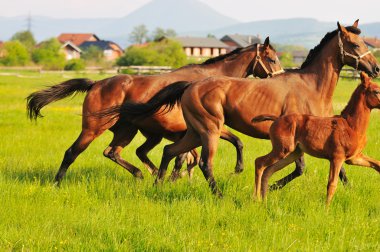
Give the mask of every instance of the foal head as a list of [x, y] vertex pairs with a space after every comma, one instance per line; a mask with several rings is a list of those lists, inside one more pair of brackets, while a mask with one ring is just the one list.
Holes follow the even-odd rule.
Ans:
[[364, 71], [372, 77], [377, 77], [380, 73], [380, 67], [376, 59], [370, 52], [365, 44], [363, 40], [359, 35], [360, 31], [358, 28], [358, 24], [359, 20], [356, 20], [352, 26], [347, 28], [337, 23], [338, 27], [338, 44], [340, 51], [340, 55], [343, 66], [346, 64], [358, 70]]
[[380, 86], [373, 82], [371, 80], [366, 73], [362, 72], [361, 73], [360, 75], [361, 79], [361, 85], [363, 85], [364, 89], [366, 102], [367, 106], [371, 109], [375, 108], [380, 109]]
[[257, 43], [256, 51], [256, 55], [252, 63], [252, 67], [250, 72], [248, 72], [248, 75], [252, 74], [254, 76], [261, 78], [271, 77], [275, 75], [283, 73], [284, 71], [278, 58], [276, 51], [270, 44], [269, 38], [268, 36], [265, 40], [263, 45]]

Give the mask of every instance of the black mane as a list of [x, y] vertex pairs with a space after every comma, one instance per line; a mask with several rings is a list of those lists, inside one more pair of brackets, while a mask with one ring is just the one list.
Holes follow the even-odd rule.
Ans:
[[[328, 32], [320, 42], [319, 44], [309, 51], [309, 53], [306, 59], [301, 66], [301, 69], [308, 66], [312, 61], [319, 53], [322, 49], [338, 32], [338, 30], [335, 30], [331, 32]], [[361, 33], [361, 30], [357, 28], [352, 26], [345, 27], [348, 31], [358, 35]]]
[[205, 65], [212, 64], [225, 59], [232, 56], [239, 54], [242, 52], [244, 52], [256, 47], [257, 45], [258, 44], [254, 44], [243, 48], [237, 48], [234, 50], [226, 54], [223, 54], [216, 57], [211, 58], [202, 63], [201, 64], [201, 65]]

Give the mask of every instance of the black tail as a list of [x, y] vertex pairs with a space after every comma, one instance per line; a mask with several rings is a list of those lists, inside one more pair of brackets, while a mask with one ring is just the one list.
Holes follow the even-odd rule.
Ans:
[[94, 83], [94, 81], [87, 79], [79, 78], [81, 79], [73, 79], [69, 80], [57, 85], [55, 85], [43, 90], [34, 92], [27, 97], [27, 110], [28, 116], [31, 120], [34, 119], [36, 120], [39, 117], [43, 117], [40, 112], [42, 108], [50, 103], [67, 97], [77, 92], [86, 92], [91, 89], [91, 88]]
[[191, 83], [183, 81], [179, 81], [167, 86], [161, 90], [155, 95], [146, 103], [140, 103], [126, 102], [122, 105], [116, 106], [94, 113], [91, 115], [99, 118], [106, 117], [110, 117], [112, 121], [112, 119], [117, 118], [120, 114], [120, 119], [125, 118], [133, 119], [134, 118], [141, 117], [141, 118], [150, 116], [158, 112], [162, 106], [165, 106], [164, 111], [161, 113], [166, 113], [172, 110], [175, 105], [180, 102], [181, 98], [183, 94], [186, 89]]
[[257, 122], [261, 122], [271, 120], [269, 121], [274, 121], [279, 118], [273, 115], [261, 115], [259, 116], [254, 117], [254, 118], [250, 121], [255, 123]]

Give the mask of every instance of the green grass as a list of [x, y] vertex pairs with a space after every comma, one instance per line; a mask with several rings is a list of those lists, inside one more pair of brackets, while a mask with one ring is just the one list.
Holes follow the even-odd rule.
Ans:
[[[33, 251], [57, 250], [62, 251], [112, 250], [133, 251], [205, 251], [218, 251], [222, 250], [237, 251], [350, 251], [354, 250], [369, 251], [380, 251], [380, 176], [373, 169], [345, 166], [352, 186], [344, 188], [340, 183], [329, 211], [325, 207], [325, 199], [329, 162], [306, 156], [307, 168], [305, 174], [281, 190], [269, 193], [267, 202], [260, 204], [252, 200], [254, 181], [254, 159], [270, 151], [270, 141], [253, 139], [238, 133], [244, 144], [245, 172], [236, 176], [230, 175], [233, 170], [236, 156], [234, 148], [222, 140], [215, 163], [215, 176], [224, 194], [223, 200], [212, 197], [206, 181], [197, 167], [193, 181], [184, 178], [176, 183], [166, 183], [158, 188], [152, 186], [154, 179], [149, 175], [135, 155], [135, 150], [145, 139], [139, 135], [123, 152], [123, 156], [144, 171], [145, 180], [137, 181], [127, 172], [101, 155], [113, 136], [108, 131], [93, 142], [70, 168], [60, 188], [53, 187], [52, 182], [65, 152], [81, 131], [81, 106], [84, 94], [49, 105], [42, 112], [46, 117], [34, 124], [26, 119], [25, 98], [29, 93], [68, 78], [79, 77], [74, 74], [40, 74], [26, 72], [19, 76], [0, 75], [0, 250]], [[365, 153], [380, 160], [379, 112], [374, 110], [368, 134], [368, 143]], [[334, 105], [339, 113], [359, 81], [340, 81], [335, 92]], [[155, 164], [159, 164], [165, 141], [149, 155]], [[274, 176], [272, 180], [278, 179], [293, 170], [294, 164]], [[91, 75], [86, 77], [97, 79], [105, 78], [105, 75]]]

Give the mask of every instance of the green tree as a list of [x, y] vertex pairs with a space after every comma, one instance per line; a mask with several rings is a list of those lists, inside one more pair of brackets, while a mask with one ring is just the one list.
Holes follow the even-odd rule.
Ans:
[[148, 31], [145, 25], [139, 25], [135, 27], [134, 27], [133, 31], [130, 33], [129, 37], [129, 41], [136, 44], [141, 44], [147, 41], [148, 39]]
[[75, 71], [84, 70], [85, 68], [85, 64], [84, 60], [80, 59], [72, 59], [68, 61], [67, 62], [64, 67], [64, 70]]
[[32, 58], [35, 63], [40, 65], [44, 67], [46, 69], [63, 69], [66, 61], [64, 55], [61, 51], [61, 45], [57, 39], [56, 38], [52, 38], [52, 39], [47, 40], [39, 44], [38, 48], [35, 49], [32, 54]]
[[104, 57], [102, 49], [96, 46], [92, 45], [83, 50], [81, 57], [84, 60], [88, 62], [95, 63], [100, 63], [103, 61]]
[[16, 33], [11, 37], [11, 41], [19, 41], [31, 52], [36, 44], [36, 42], [33, 35], [30, 31], [22, 31]]
[[117, 64], [120, 65], [149, 65], [166, 66], [179, 67], [185, 65], [187, 61], [187, 57], [183, 51], [182, 46], [179, 42], [167, 39], [163, 39], [165, 40], [155, 42], [151, 42], [148, 46], [140, 47], [132, 46], [128, 48], [123, 56], [118, 59]]
[[153, 31], [152, 38], [152, 40], [155, 41], [157, 41], [163, 37], [167, 37], [170, 38], [178, 36], [174, 29], [168, 29], [166, 30], [162, 28], [158, 27]]
[[293, 57], [291, 53], [287, 52], [283, 52], [279, 58], [279, 59], [281, 63], [282, 67], [286, 68], [289, 67], [294, 67], [295, 65], [293, 61]]
[[2, 50], [1, 54], [5, 55], [0, 59], [0, 63], [7, 66], [23, 66], [30, 62], [30, 55], [26, 47], [19, 41], [7, 41], [9, 42], [5, 42], [1, 50]]

